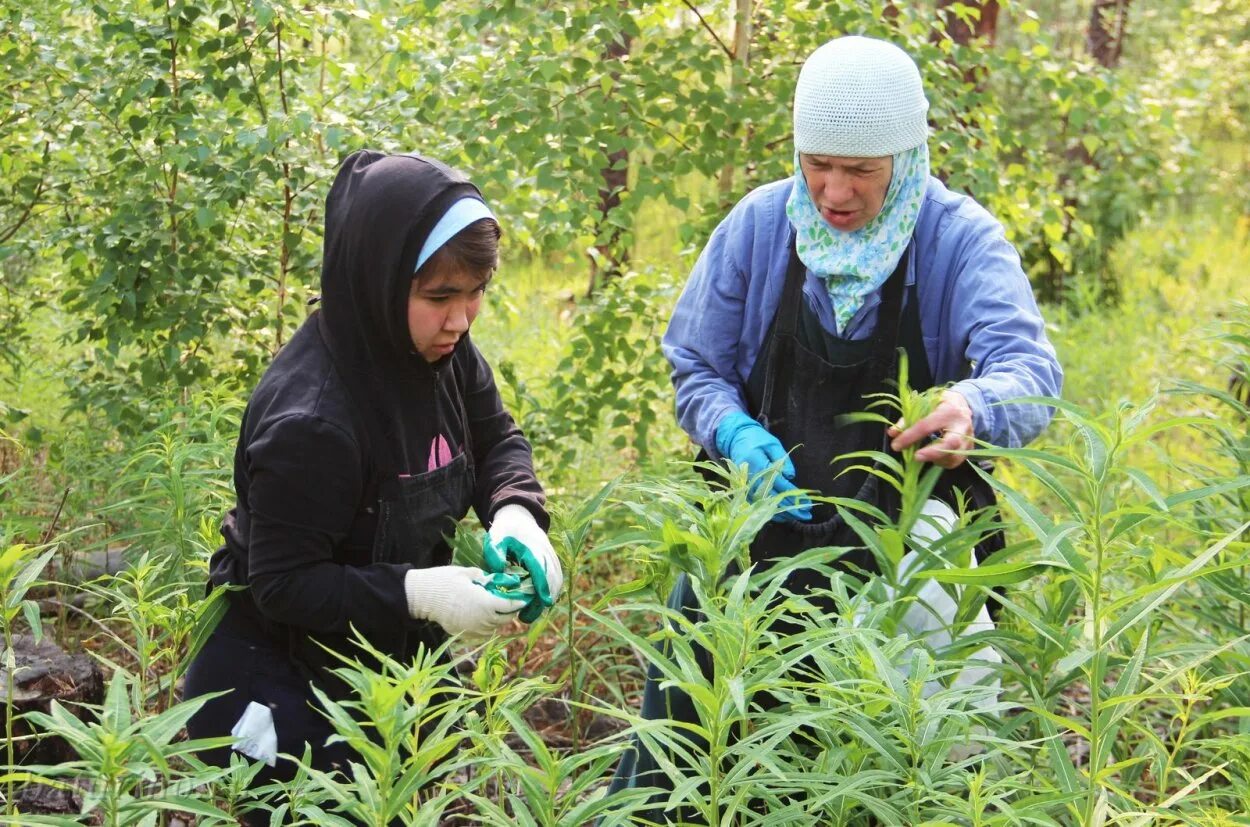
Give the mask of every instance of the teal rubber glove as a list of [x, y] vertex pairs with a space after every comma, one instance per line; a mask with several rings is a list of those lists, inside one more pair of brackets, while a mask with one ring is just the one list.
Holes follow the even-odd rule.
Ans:
[[491, 573], [482, 584], [486, 590], [497, 596], [514, 600], [524, 600], [528, 604], [535, 593], [535, 588], [527, 570], [520, 573], [513, 572]]
[[[546, 606], [542, 605], [542, 601], [536, 599], [534, 593], [534, 582], [530, 577], [530, 572], [520, 570], [521, 573], [495, 572], [482, 584], [492, 595], [510, 600], [518, 600], [525, 601], [525, 607], [516, 613], [517, 620], [528, 623], [535, 622]], [[488, 537], [486, 543], [490, 542]]]
[[[484, 567], [494, 572], [486, 586], [487, 590], [498, 596], [526, 600], [526, 605], [517, 615], [522, 622], [531, 623], [538, 619], [546, 608], [554, 604], [554, 599], [550, 595], [546, 574], [533, 551], [512, 536], [505, 537], [497, 546], [488, 534], [483, 543]], [[524, 572], [523, 577], [500, 570], [509, 568], [509, 562], [521, 565]], [[540, 574], [533, 576], [536, 569]]]
[[528, 604], [517, 616], [523, 621], [532, 622], [537, 619], [545, 608], [552, 606], [559, 595], [563, 584], [563, 573], [558, 559], [546, 535], [526, 508], [517, 504], [509, 504], [500, 508], [495, 514], [483, 545], [484, 567], [491, 572], [504, 573], [510, 562], [522, 567], [528, 575], [533, 592]]
[[[717, 427], [715, 437], [717, 451], [735, 464], [745, 464], [752, 478], [763, 472], [776, 463], [784, 461], [779, 472], [773, 480], [771, 494], [782, 494], [799, 490], [793, 483], [796, 469], [780, 441], [755, 420], [743, 412], [734, 411], [723, 418]], [[784, 509], [772, 518], [775, 522], [791, 521], [806, 522], [812, 520], [811, 501], [803, 494], [795, 494], [781, 501]], [[753, 498], [759, 495], [753, 487], [751, 494]]]

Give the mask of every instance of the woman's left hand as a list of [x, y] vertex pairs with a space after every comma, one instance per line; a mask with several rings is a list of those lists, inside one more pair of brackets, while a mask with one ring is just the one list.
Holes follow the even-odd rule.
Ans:
[[484, 568], [493, 572], [503, 572], [509, 559], [528, 570], [536, 592], [530, 604], [518, 616], [527, 623], [536, 620], [544, 608], [553, 605], [563, 587], [563, 575], [561, 565], [546, 534], [538, 525], [533, 516], [523, 505], [511, 503], [500, 508], [494, 515], [484, 547]]
[[897, 424], [886, 432], [892, 439], [891, 448], [896, 451], [925, 440], [932, 440], [916, 452], [915, 459], [924, 462], [932, 462], [946, 469], [954, 468], [966, 460], [966, 455], [954, 452], [970, 450], [974, 447], [972, 410], [967, 401], [959, 392], [949, 390], [944, 392], [938, 405], [932, 413], [914, 423], [904, 430], [900, 430]]

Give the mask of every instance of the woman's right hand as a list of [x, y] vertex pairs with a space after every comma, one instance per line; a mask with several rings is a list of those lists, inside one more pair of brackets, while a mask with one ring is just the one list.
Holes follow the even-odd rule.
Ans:
[[476, 567], [441, 566], [407, 571], [404, 584], [410, 616], [415, 619], [432, 621], [442, 627], [449, 635], [490, 636], [517, 615], [527, 604], [527, 599], [514, 599], [498, 595], [487, 590], [485, 584], [489, 582], [491, 576]]
[[[724, 417], [719, 424], [715, 435], [717, 451], [736, 465], [745, 465], [752, 478], [758, 477], [776, 463], [781, 463], [779, 471], [773, 479], [771, 493], [779, 495], [799, 490], [793, 481], [797, 471], [781, 442], [754, 419], [741, 411], [735, 411]], [[798, 493], [783, 499], [781, 509], [772, 519], [777, 522], [806, 522], [812, 519], [811, 502], [805, 495]], [[760, 495], [757, 481], [751, 492], [752, 500]]]

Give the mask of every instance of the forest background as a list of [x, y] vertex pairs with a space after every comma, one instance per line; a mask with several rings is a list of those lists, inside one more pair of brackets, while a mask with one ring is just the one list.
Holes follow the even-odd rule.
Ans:
[[[751, 187], [791, 174], [790, 101], [798, 66], [817, 45], [844, 32], [891, 38], [920, 64], [929, 98], [934, 174], [989, 207], [1020, 250], [1067, 373], [1062, 416], [1034, 454], [999, 453], [1010, 553], [978, 581], [950, 574], [973, 611], [993, 584], [1012, 587], [999, 639], [1006, 706], [991, 723], [918, 697], [913, 649], [898, 644], [887, 617], [856, 644], [884, 656], [843, 661], [861, 692], [885, 699], [871, 724], [834, 737], [840, 770], [868, 785], [821, 793], [830, 823], [1241, 823], [1250, 804], [1245, 551], [1247, 444], [1243, 388], [1250, 348], [1245, 263], [1250, 234], [1250, 2], [884, 2], [302, 3], [235, 0], [18, 4], [7, 0], [0, 18], [0, 559], [5, 643], [41, 627], [65, 649], [95, 657], [111, 690], [99, 711], [76, 706], [83, 727], [38, 710], [18, 721], [8, 685], [6, 813], [14, 819], [16, 789], [36, 778], [110, 778], [67, 804], [107, 823], [134, 823], [177, 808], [141, 784], [156, 777], [196, 780], [175, 804], [208, 824], [239, 805], [236, 779], [195, 766], [173, 729], [154, 752], [106, 763], [77, 741], [177, 712], [177, 681], [212, 614], [196, 599], [231, 496], [229, 471], [241, 405], [265, 366], [304, 318], [317, 290], [323, 198], [337, 162], [357, 147], [423, 152], [467, 171], [504, 225], [503, 261], [474, 332], [526, 434], [557, 513], [557, 545], [572, 576], [564, 604], [517, 640], [463, 653], [477, 699], [512, 697], [516, 709], [474, 720], [493, 735], [449, 765], [422, 753], [349, 784], [314, 778], [292, 808], [326, 824], [325, 809], [437, 819], [451, 813], [510, 824], [528, 807], [534, 823], [583, 824], [623, 743], [646, 729], [631, 717], [667, 585], [677, 569], [714, 577], [730, 546], [695, 564], [690, 549], [718, 534], [719, 496], [691, 482], [658, 337], [695, 254], [724, 212]], [[726, 735], [703, 758], [705, 787], [684, 793], [716, 823], [751, 823], [750, 797], [786, 794], [767, 778], [815, 778], [803, 755], [722, 774], [721, 765], [747, 749]], [[438, 792], [381, 805], [364, 793], [413, 769]], [[59, 734], [76, 749], [77, 761], [42, 770], [26, 732]], [[950, 742], [981, 738], [990, 760], [973, 767], [948, 755]], [[736, 673], [758, 675], [776, 654], [759, 636]], [[741, 723], [742, 714], [718, 681], [708, 716]], [[967, 645], [927, 653], [948, 676], [971, 655]], [[963, 726], [932, 740], [923, 723], [945, 717]], [[550, 795], [542, 808], [520, 795], [532, 783]], [[406, 664], [409, 681], [435, 666]]]

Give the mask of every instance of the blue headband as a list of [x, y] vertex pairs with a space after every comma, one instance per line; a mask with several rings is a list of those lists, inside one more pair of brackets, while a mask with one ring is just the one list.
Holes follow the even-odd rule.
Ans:
[[452, 204], [450, 208], [444, 213], [429, 235], [420, 252], [414, 270], [414, 274], [439, 249], [449, 240], [466, 227], [476, 221], [486, 218], [494, 219], [493, 215], [484, 202], [477, 198], [466, 196]]

